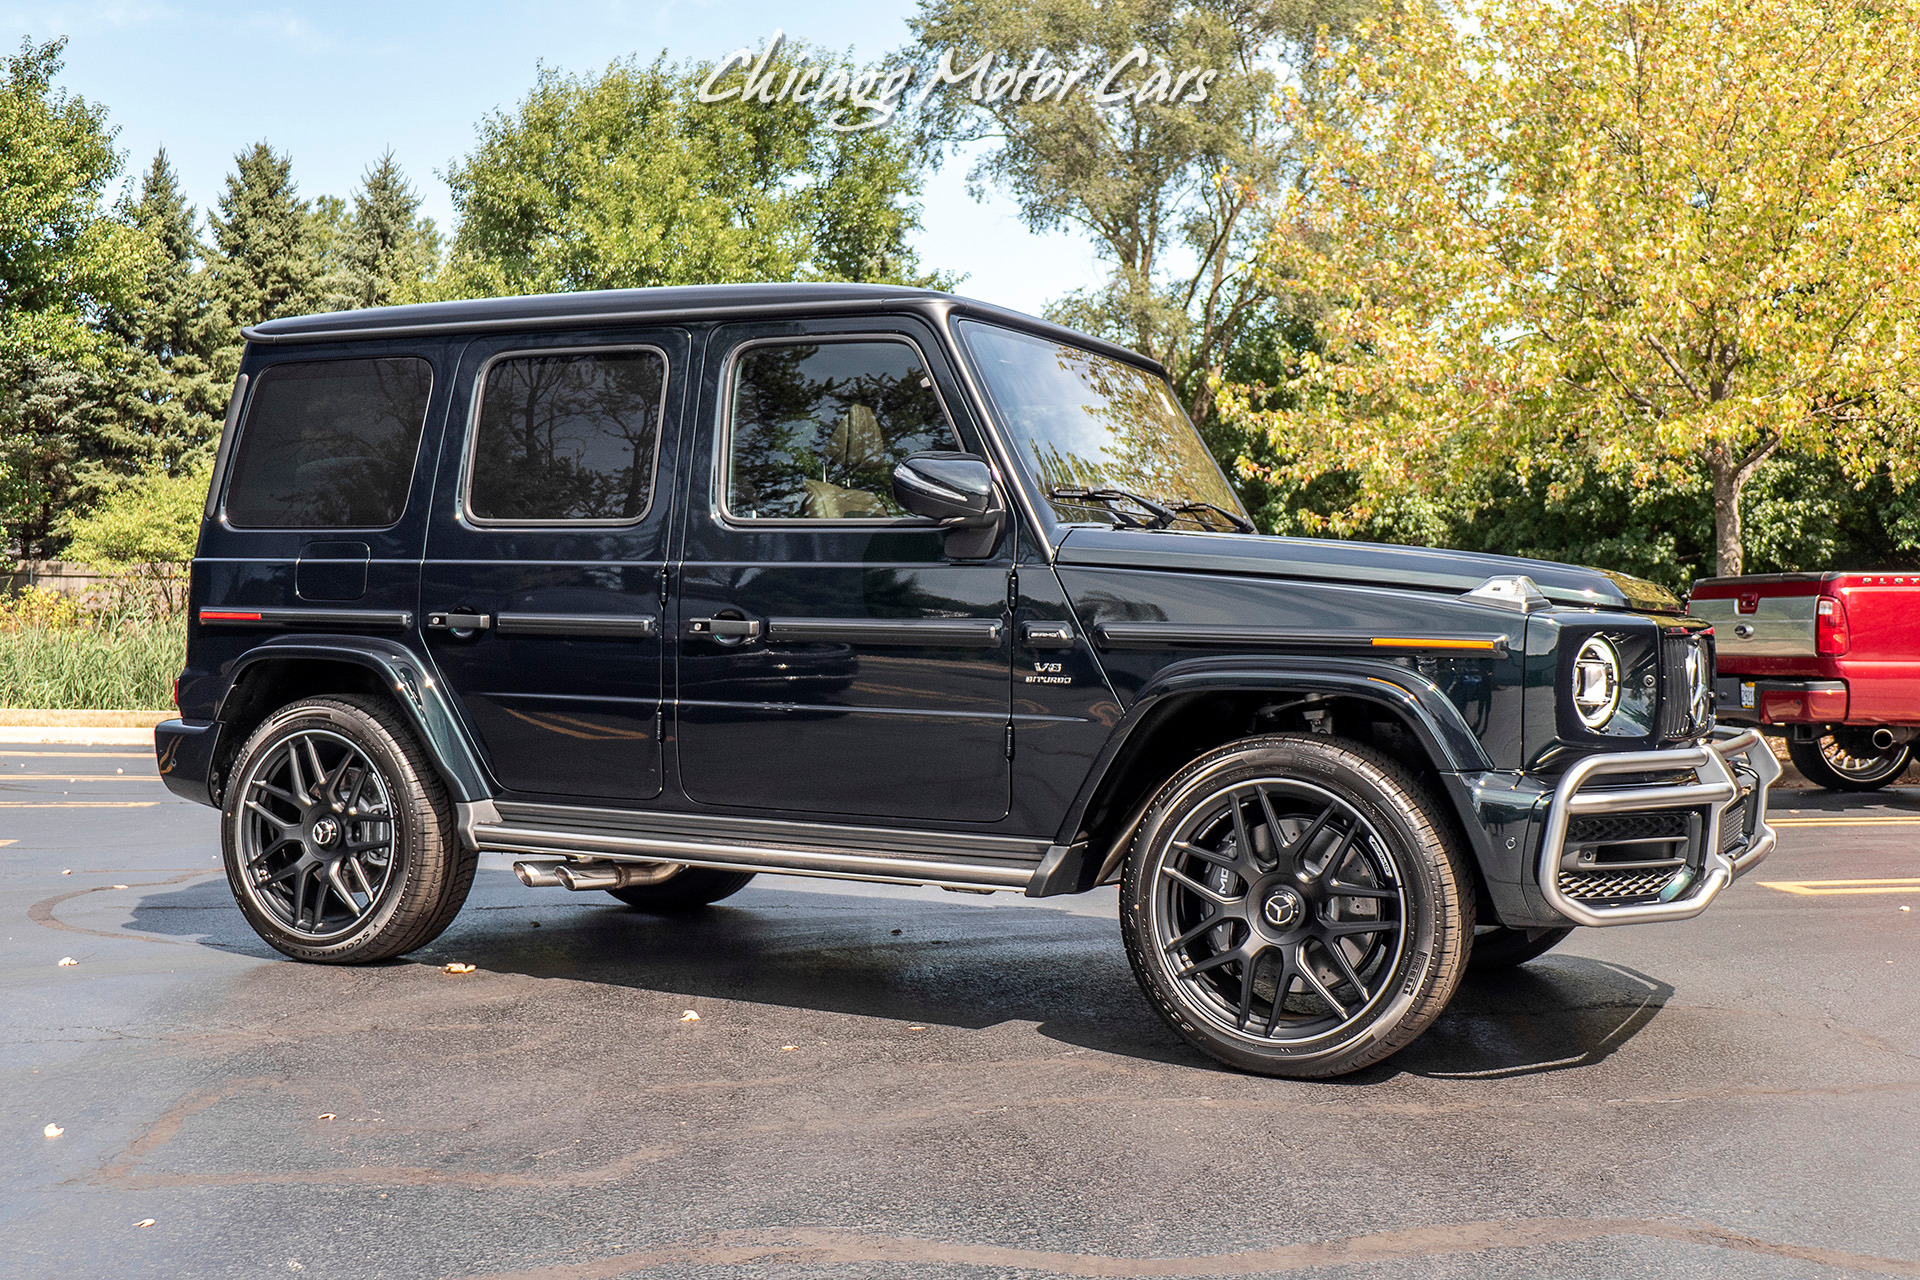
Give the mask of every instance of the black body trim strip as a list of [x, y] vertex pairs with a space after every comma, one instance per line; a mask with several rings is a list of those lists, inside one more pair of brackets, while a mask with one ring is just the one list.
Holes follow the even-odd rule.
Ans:
[[282, 608], [206, 605], [199, 610], [198, 619], [202, 626], [222, 626], [269, 629], [295, 626], [340, 627], [362, 630], [406, 630], [413, 625], [414, 616], [411, 611], [350, 609]]
[[654, 637], [659, 631], [657, 618], [648, 616], [499, 613], [494, 617], [494, 630], [503, 634], [553, 635], [642, 639]]
[[1505, 656], [1509, 649], [1506, 635], [1441, 633], [1422, 636], [1380, 636], [1372, 631], [1303, 631], [1259, 626], [1194, 624], [1174, 622], [1101, 623], [1093, 629], [1103, 649], [1160, 649], [1182, 647], [1365, 651], [1390, 656], [1414, 653], [1466, 657], [1478, 655]]
[[784, 617], [767, 619], [767, 641], [805, 642], [840, 641], [881, 645], [943, 647], [997, 647], [1005, 631], [1002, 621], [995, 619], [881, 619]]

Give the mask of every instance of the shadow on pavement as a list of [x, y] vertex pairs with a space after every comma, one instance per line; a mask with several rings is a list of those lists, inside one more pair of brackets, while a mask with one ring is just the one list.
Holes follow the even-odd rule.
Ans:
[[[505, 871], [481, 871], [467, 909], [444, 938], [409, 959], [432, 965], [456, 958], [491, 972], [867, 1017], [980, 1029], [1011, 1021], [1033, 1022], [1042, 1036], [1077, 1047], [1173, 1065], [1214, 1066], [1163, 1026], [1135, 985], [1113, 920], [1030, 904], [1006, 905], [803, 891], [756, 884], [724, 903], [682, 916], [650, 915], [592, 895], [523, 890]], [[1522, 969], [1464, 982], [1447, 1011], [1421, 1039], [1386, 1064], [1345, 1079], [1362, 1084], [1403, 1073], [1435, 1078], [1495, 1078], [1565, 1070], [1601, 1062], [1652, 1022], [1673, 988], [1625, 967], [1575, 956], [1548, 956]], [[200, 945], [251, 957], [277, 956], [246, 927], [221, 878], [142, 897], [129, 922], [134, 930], [163, 935], [198, 935]]]
[[1769, 815], [1782, 816], [1790, 809], [1804, 813], [1846, 812], [1858, 816], [1865, 810], [1884, 809], [1900, 812], [1920, 812], [1920, 787], [1906, 786], [1891, 786], [1876, 792], [1852, 793], [1817, 790], [1774, 791], [1770, 794]]

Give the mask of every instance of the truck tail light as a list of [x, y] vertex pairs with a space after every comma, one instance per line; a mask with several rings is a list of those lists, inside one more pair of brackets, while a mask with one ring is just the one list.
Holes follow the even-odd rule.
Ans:
[[1845, 656], [1850, 650], [1850, 634], [1847, 614], [1844, 603], [1839, 597], [1822, 596], [1817, 599], [1815, 623], [1817, 654], [1821, 656]]

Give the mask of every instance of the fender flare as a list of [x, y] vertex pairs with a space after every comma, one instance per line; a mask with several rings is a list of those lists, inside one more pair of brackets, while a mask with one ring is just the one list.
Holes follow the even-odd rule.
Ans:
[[393, 700], [418, 734], [421, 743], [457, 802], [470, 804], [491, 799], [495, 792], [466, 732], [435, 674], [410, 650], [397, 642], [374, 637], [293, 634], [273, 637], [246, 651], [230, 665], [228, 682], [213, 716], [222, 722], [234, 692], [242, 686], [246, 672], [261, 665], [309, 661], [355, 665], [372, 671], [393, 694]]
[[[1106, 741], [1066, 813], [1056, 839], [1057, 846], [1073, 847], [1082, 821], [1122, 753], [1149, 716], [1170, 697], [1195, 693], [1297, 692], [1338, 694], [1375, 702], [1397, 713], [1408, 725], [1442, 776], [1491, 771], [1496, 767], [1455, 706], [1432, 681], [1401, 665], [1324, 657], [1308, 665], [1296, 659], [1264, 659], [1232, 658], [1196, 658], [1164, 667], [1141, 690]], [[1445, 796], [1473, 838], [1479, 821], [1471, 811], [1462, 811], [1457, 787], [1447, 786]]]

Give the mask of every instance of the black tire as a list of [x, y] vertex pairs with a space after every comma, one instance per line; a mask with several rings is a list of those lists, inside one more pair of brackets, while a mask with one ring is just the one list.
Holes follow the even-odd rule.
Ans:
[[1351, 1072], [1385, 1059], [1415, 1039], [1443, 1010], [1462, 978], [1474, 930], [1476, 897], [1463, 851], [1435, 801], [1403, 767], [1363, 744], [1317, 735], [1286, 734], [1244, 739], [1202, 756], [1169, 781], [1155, 797], [1128, 856], [1121, 889], [1121, 931], [1137, 980], [1157, 1011], [1186, 1041], [1230, 1066], [1260, 1074], [1314, 1079]]
[[222, 816], [223, 853], [230, 889], [250, 924], [268, 944], [296, 960], [337, 964], [372, 962], [416, 950], [442, 933], [464, 903], [473, 881], [478, 855], [463, 848], [455, 829], [451, 801], [428, 757], [396, 713], [378, 699], [343, 695], [298, 701], [271, 714], [240, 750]]
[[1871, 728], [1842, 727], [1816, 740], [1806, 741], [1790, 738], [1787, 743], [1789, 756], [1796, 767], [1809, 781], [1825, 789], [1850, 792], [1863, 792], [1881, 789], [1898, 780], [1905, 772], [1912, 758], [1912, 744], [1899, 742], [1884, 750], [1871, 743]]
[[696, 910], [736, 894], [753, 880], [756, 873], [728, 871], [714, 868], [682, 867], [679, 871], [659, 883], [606, 890], [613, 896], [633, 907], [654, 913], [667, 914]]
[[1516, 929], [1501, 925], [1483, 926], [1476, 929], [1468, 968], [1470, 974], [1485, 974], [1502, 972], [1526, 963], [1546, 953], [1573, 933], [1573, 928]]

